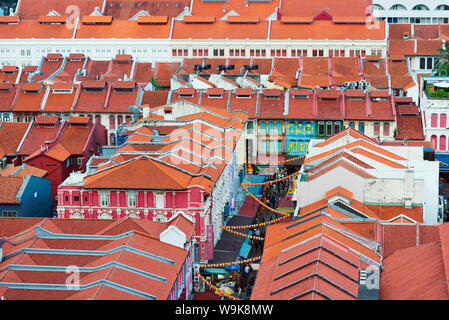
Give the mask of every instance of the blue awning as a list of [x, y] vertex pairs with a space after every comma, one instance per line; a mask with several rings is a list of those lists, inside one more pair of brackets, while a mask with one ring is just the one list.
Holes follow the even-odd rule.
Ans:
[[224, 268], [205, 268], [200, 271], [203, 273], [212, 274], [216, 274], [227, 275], [229, 272]]
[[[449, 165], [449, 154], [435, 154], [435, 159], [436, 161], [440, 161], [440, 164], [439, 165], [440, 171], [449, 171]], [[442, 162], [448, 164], [448, 165], [445, 165], [441, 163]]]
[[[247, 175], [244, 180], [243, 183], [260, 183], [265, 182], [265, 176], [253, 175]], [[263, 185], [261, 186], [246, 186], [249, 192], [256, 196], [262, 196], [262, 192], [263, 192], [264, 187]]]
[[[244, 241], [239, 252], [239, 256], [243, 257], [245, 259], [247, 258], [249, 254], [251, 249], [251, 245], [249, 245], [249, 238], [247, 237]], [[249, 231], [248, 234], [250, 236], [252, 235], [252, 231]]]

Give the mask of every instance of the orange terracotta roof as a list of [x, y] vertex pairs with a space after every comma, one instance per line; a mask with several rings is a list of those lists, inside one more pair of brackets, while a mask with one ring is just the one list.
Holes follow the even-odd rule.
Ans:
[[[37, 0], [25, 0], [18, 3], [17, 11], [17, 15], [26, 20], [35, 20], [39, 18], [39, 16], [46, 15], [50, 10], [54, 10], [60, 14], [64, 14], [67, 7], [73, 4], [70, 0], [47, 0], [44, 2]], [[94, 11], [95, 7], [102, 7], [103, 2], [99, 0], [94, 0], [86, 2], [80, 3], [79, 2], [78, 7], [80, 17], [91, 14]]]
[[286, 16], [282, 15], [281, 18], [281, 22], [289, 24], [289, 23], [296, 24], [305, 23], [309, 24], [313, 23], [314, 20], [312, 16]]
[[18, 23], [19, 23], [20, 19], [20, 17], [15, 15], [14, 16], [10, 16], [4, 15], [6, 16], [0, 16], [0, 24]]
[[342, 159], [343, 160], [339, 160], [317, 172], [314, 173], [308, 176], [308, 181], [311, 181], [329, 172], [338, 167], [341, 167], [346, 169], [347, 170], [352, 172], [361, 177], [367, 179], [371, 179], [376, 177], [368, 173], [364, 170], [360, 169], [352, 164]]
[[186, 189], [191, 178], [191, 176], [183, 172], [171, 167], [153, 160], [145, 158], [140, 158], [130, 162], [86, 177], [85, 181], [84, 188], [117, 188], [146, 189], [157, 189], [180, 190]]
[[403, 214], [408, 217], [418, 222], [423, 223], [423, 207], [417, 206], [410, 208], [406, 208], [403, 206], [378, 205], [367, 205], [367, 207], [371, 209], [380, 219], [386, 221], [396, 217], [401, 214]]
[[42, 24], [35, 20], [22, 20], [17, 24], [0, 24], [0, 37], [6, 39], [29, 39], [33, 38], [38, 39], [45, 39], [49, 38], [62, 39], [71, 39], [73, 35], [74, 30], [67, 28], [67, 26], [63, 24]]
[[278, 0], [259, 2], [244, 3], [244, 2], [237, 0], [229, 0], [224, 3], [223, 2], [195, 1], [192, 4], [191, 11], [193, 15], [197, 15], [216, 16], [218, 20], [224, 16], [232, 10], [236, 12], [243, 17], [251, 17], [258, 16], [262, 18], [260, 19], [265, 19], [269, 16], [275, 12], [275, 8], [279, 7], [280, 1]]
[[367, 25], [368, 24], [372, 24], [369, 19], [365, 16], [333, 16], [333, 22], [337, 24], [363, 24]]
[[11, 122], [3, 122], [0, 128], [0, 147], [5, 154], [9, 154], [14, 155], [21, 141], [29, 126], [29, 123], [25, 123], [19, 122], [21, 123]]
[[80, 27], [76, 34], [76, 39], [89, 39], [94, 38], [105, 39], [109, 38], [122, 39], [146, 39], [150, 38], [157, 39], [169, 39], [171, 24], [139, 24], [132, 20], [113, 20], [109, 25], [80, 25]]
[[82, 24], [110, 24], [112, 21], [112, 16], [83, 16], [82, 21], [81, 19]]
[[442, 40], [417, 40], [417, 49], [415, 55], [422, 55], [428, 56], [430, 55], [439, 56], [442, 54], [439, 50], [443, 48], [443, 44]]
[[[80, 284], [86, 285], [100, 281], [107, 280], [106, 285], [96, 286], [92, 289], [70, 290], [16, 290], [10, 288], [1, 294], [7, 299], [54, 299], [58, 300], [67, 299], [143, 299], [142, 293], [153, 296], [160, 300], [168, 299], [173, 286], [184, 265], [188, 254], [186, 250], [160, 241], [159, 234], [170, 225], [146, 221], [135, 221], [123, 220], [115, 221], [60, 219], [31, 220], [27, 219], [10, 219], [0, 224], [9, 226], [11, 230], [25, 230], [39, 224], [46, 231], [57, 235], [52, 239], [43, 239], [38, 237], [33, 229], [28, 234], [31, 240], [18, 245], [10, 244], [18, 234], [12, 234], [4, 252], [10, 254], [23, 248], [46, 249], [49, 253], [36, 255], [32, 253], [26, 253], [19, 255], [22, 264], [35, 268], [36, 271], [22, 271], [9, 269], [7, 265], [14, 264], [17, 260], [14, 256], [4, 261], [0, 265], [6, 272], [1, 276], [4, 282], [24, 283], [63, 284], [65, 276], [63, 272], [49, 271], [41, 267], [53, 264], [64, 267], [76, 263], [81, 266], [96, 268], [109, 263], [117, 263], [142, 272], [130, 272], [123, 268], [109, 267], [90, 272], [83, 273]], [[58, 249], [98, 251], [99, 255], [76, 255], [58, 254]], [[77, 235], [123, 235], [126, 231], [130, 233], [115, 240], [106, 238], [93, 240], [88, 237], [81, 237]], [[146, 253], [137, 255], [127, 250], [123, 250], [124, 246]], [[149, 273], [161, 277], [161, 281], [148, 276]], [[72, 235], [72, 239], [60, 239], [68, 234]], [[113, 250], [113, 253], [105, 255], [100, 252]], [[155, 255], [165, 260], [150, 258]], [[115, 284], [112, 289], [107, 283]], [[134, 289], [133, 293], [128, 293], [129, 289]], [[5, 237], [3, 232], [0, 236]]]
[[[368, 10], [372, 4], [370, 0], [351, 1], [347, 4], [351, 10], [348, 10], [348, 6], [341, 5], [341, 3], [330, 0], [316, 0], [310, 1], [303, 1], [301, 4], [301, 15], [310, 16], [316, 17], [324, 10], [334, 17], [344, 16], [348, 16], [348, 14], [355, 17], [366, 17]], [[281, 10], [282, 16], [293, 16], [298, 14], [298, 8], [297, 3], [293, 0], [283, 0]]]
[[336, 242], [323, 235], [317, 238], [279, 252], [279, 256], [261, 263], [255, 285], [251, 295], [251, 300], [285, 300], [289, 299], [302, 300], [319, 300], [323, 299], [350, 300], [358, 299], [358, 286], [357, 279], [360, 260], [348, 253], [348, 250]]
[[174, 26], [172, 31], [173, 35], [172, 36], [173, 39], [184, 39], [188, 38], [201, 39], [247, 39], [245, 38], [254, 39], [266, 39], [268, 30], [268, 21], [262, 21], [257, 24], [245, 26], [245, 33], [241, 33], [241, 25], [237, 24], [230, 24], [225, 21], [220, 21], [218, 20], [213, 23], [202, 24], [190, 23], [186, 23], [178, 20], [174, 22]]
[[184, 23], [213, 23], [216, 21], [216, 17], [214, 16], [185, 16], [183, 19]]
[[139, 24], [167, 24], [168, 22], [168, 17], [166, 16], [156, 16], [150, 15], [152, 16], [139, 16], [137, 20]]
[[5, 176], [24, 177], [28, 175], [30, 175], [41, 178], [46, 176], [48, 172], [48, 171], [32, 166], [25, 164], [21, 165], [23, 166], [17, 167], [13, 167], [7, 168], [1, 171], [0, 172], [0, 176]]
[[333, 196], [337, 195], [341, 195], [349, 199], [350, 201], [353, 197], [353, 193], [350, 191], [342, 187], [337, 187], [333, 189], [326, 192], [325, 197], [327, 199]]
[[361, 40], [365, 39], [378, 40], [384, 40], [385, 35], [384, 29], [386, 24], [382, 21], [379, 28], [367, 29], [365, 24], [356, 25], [336, 24], [331, 21], [319, 21], [315, 20], [312, 24], [286, 24], [279, 21], [273, 20], [271, 30], [270, 39], [330, 39], [342, 39]]
[[21, 187], [23, 183], [23, 178], [21, 177], [2, 177], [4, 176], [0, 177], [0, 203], [5, 204], [9, 204], [20, 203], [16, 198], [17, 194]]
[[251, 24], [260, 22], [260, 17], [256, 16], [252, 17], [240, 16], [228, 16], [226, 21], [229, 23], [241, 23], [245, 24], [249, 23]]
[[45, 15], [47, 16], [40, 16], [37, 20], [41, 23], [66, 23], [68, 16], [63, 15], [59, 16], [49, 16]]
[[411, 24], [390, 24], [388, 25], [389, 31], [389, 39], [396, 40], [402, 40], [404, 36], [404, 34], [411, 35]]
[[428, 244], [396, 251], [395, 253], [388, 257], [383, 262], [383, 269], [380, 280], [380, 300], [445, 300], [449, 299], [449, 294], [447, 282], [447, 277], [444, 271], [445, 259], [442, 247], [440, 242], [434, 242]]
[[411, 40], [389, 40], [388, 52], [390, 57], [393, 56], [397, 56], [414, 55], [415, 53], [415, 41]]
[[427, 25], [415, 24], [413, 30], [414, 35], [417, 39], [428, 40], [439, 39], [440, 37], [440, 26], [442, 25], [437, 24], [431, 25]]

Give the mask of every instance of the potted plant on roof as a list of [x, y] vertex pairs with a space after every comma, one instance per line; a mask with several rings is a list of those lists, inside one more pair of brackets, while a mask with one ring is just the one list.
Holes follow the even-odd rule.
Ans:
[[445, 41], [444, 46], [444, 48], [437, 49], [440, 53], [440, 55], [436, 60], [433, 70], [433, 75], [438, 76], [449, 76], [449, 43]]

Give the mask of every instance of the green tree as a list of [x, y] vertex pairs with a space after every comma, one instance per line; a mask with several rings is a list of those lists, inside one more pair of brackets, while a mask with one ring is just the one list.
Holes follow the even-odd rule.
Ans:
[[154, 88], [154, 90], [161, 90], [161, 86], [158, 84], [156, 78], [155, 80], [153, 76], [150, 81]]
[[439, 48], [440, 56], [436, 60], [433, 70], [434, 75], [439, 76], [449, 76], [449, 44], [447, 41], [444, 45], [444, 48]]

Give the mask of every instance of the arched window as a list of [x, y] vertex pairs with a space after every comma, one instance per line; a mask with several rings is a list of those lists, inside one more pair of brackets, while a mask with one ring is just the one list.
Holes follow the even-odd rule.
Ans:
[[260, 134], [262, 135], [266, 135], [267, 133], [267, 125], [265, 121], [262, 121], [260, 124]]
[[364, 134], [364, 130], [365, 126], [364, 127], [364, 122], [359, 122], [358, 127], [358, 131], [363, 134]]
[[373, 4], [373, 10], [385, 10], [383, 6], [378, 4]]
[[415, 6], [411, 9], [414, 10], [430, 10], [426, 5], [420, 4]]
[[438, 125], [438, 115], [436, 113], [432, 113], [431, 116], [431, 126], [432, 128], [436, 128]]
[[324, 135], [325, 131], [324, 122], [320, 121], [318, 124], [318, 135]]
[[349, 122], [349, 127], [353, 129], [355, 129], [355, 122]]
[[326, 125], [326, 135], [331, 136], [332, 134], [332, 122], [327, 122]]
[[441, 113], [443, 114], [440, 114], [440, 128], [446, 128], [447, 126], [447, 117], [445, 113]]
[[118, 115], [117, 118], [117, 123], [119, 127], [123, 122], [123, 116], [122, 115]]
[[434, 150], [437, 150], [437, 137], [436, 135], [432, 135], [431, 138], [431, 142]]
[[407, 8], [403, 5], [399, 4], [395, 4], [397, 5], [392, 5], [394, 6], [390, 7], [390, 10], [407, 10]]
[[437, 6], [435, 10], [449, 10], [449, 5], [442, 4], [442, 5]]
[[275, 135], [275, 125], [274, 121], [269, 121], [268, 125], [269, 135]]
[[110, 142], [109, 140], [110, 145], [115, 146], [116, 144], [116, 137], [114, 133], [111, 133], [110, 136]]
[[99, 115], [95, 115], [95, 123], [100, 124], [101, 122], [101, 116]]
[[336, 133], [340, 132], [340, 124], [339, 122], [335, 122], [334, 125], [334, 134], [338, 134]]
[[131, 123], [132, 119], [132, 117], [128, 115], [127, 115], [125, 119], [125, 120], [127, 124]]
[[380, 123], [374, 123], [374, 136], [376, 137], [380, 135]]
[[440, 143], [439, 147], [439, 150], [443, 150], [442, 151], [446, 150], [446, 137], [447, 136], [444, 135], [440, 136], [440, 140], [439, 145]]
[[383, 136], [390, 136], [390, 124], [388, 123], [384, 123], [383, 126]]
[[283, 133], [283, 126], [281, 121], [277, 121], [276, 124], [276, 132], [278, 136], [282, 135]]
[[162, 213], [160, 213], [156, 214], [153, 218], [153, 221], [158, 222], [165, 222], [167, 221], [167, 217]]
[[115, 121], [115, 115], [110, 115], [109, 118], [109, 127], [110, 129], [114, 129], [116, 128]]

